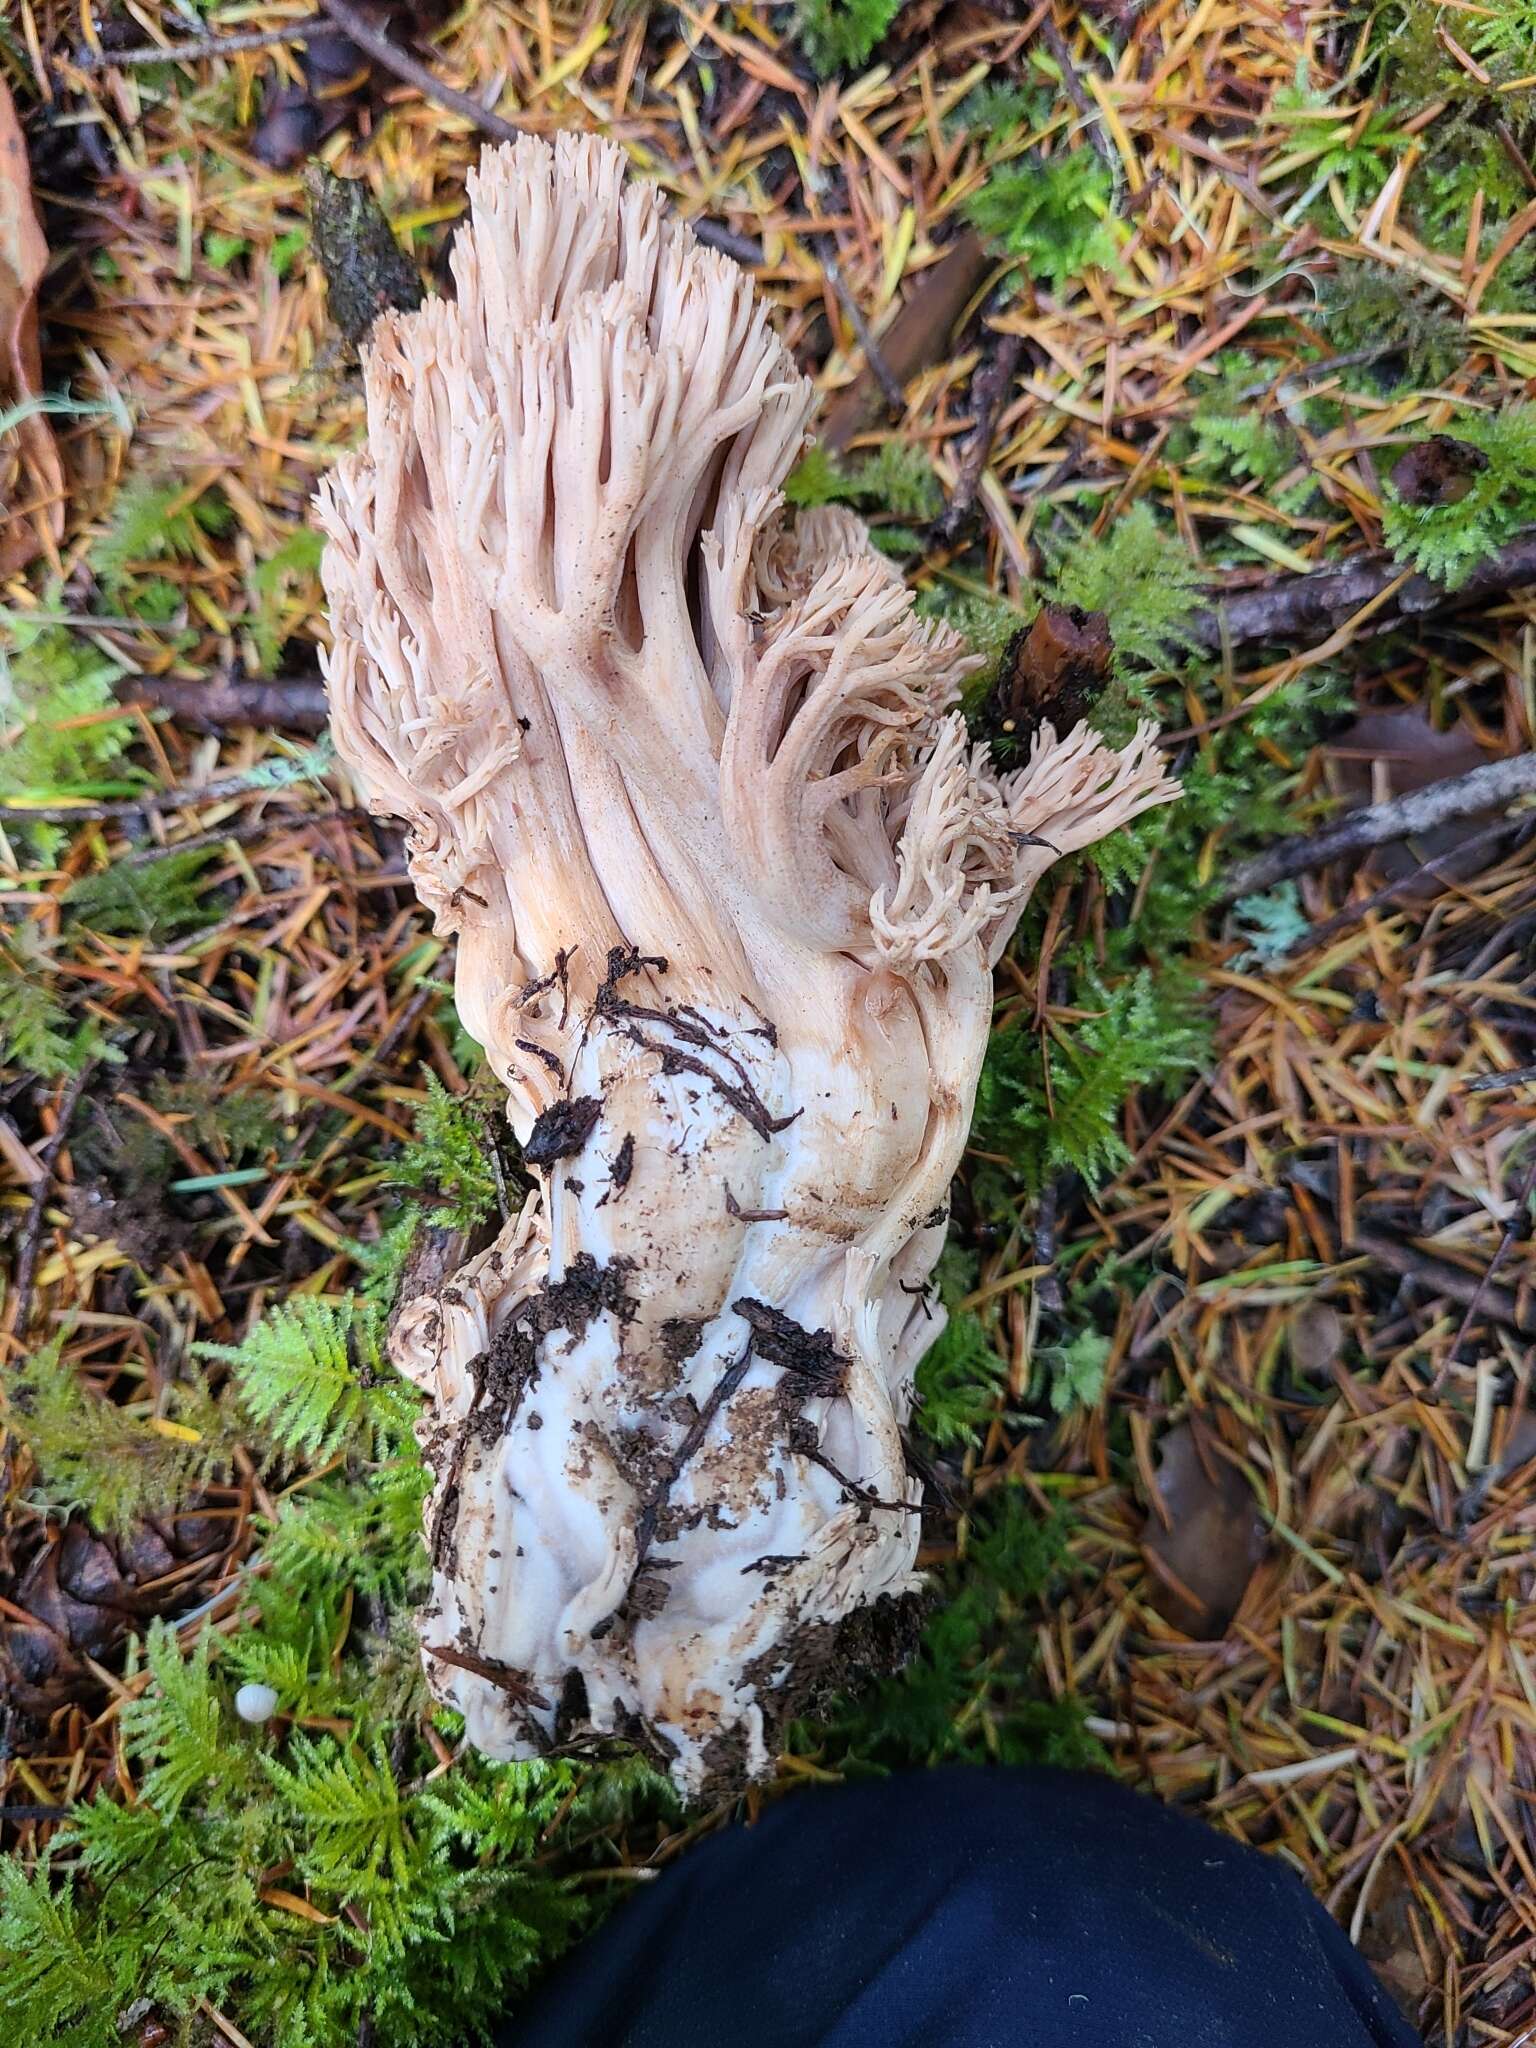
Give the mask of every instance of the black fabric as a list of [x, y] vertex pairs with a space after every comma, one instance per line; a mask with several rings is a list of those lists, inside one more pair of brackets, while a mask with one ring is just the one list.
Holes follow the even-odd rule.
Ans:
[[628, 1901], [499, 2037], [503, 2048], [1005, 2048], [1419, 2048], [1419, 2043], [1341, 1931], [1289, 1868], [1106, 1778], [1052, 1771], [946, 1770], [803, 1793], [776, 1802], [753, 1827], [734, 1827], [702, 1843]]

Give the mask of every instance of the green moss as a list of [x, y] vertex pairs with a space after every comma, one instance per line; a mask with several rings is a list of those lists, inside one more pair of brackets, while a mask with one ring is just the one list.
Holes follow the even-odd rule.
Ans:
[[831, 1709], [825, 1723], [796, 1730], [792, 1746], [849, 1775], [948, 1763], [1054, 1764], [1066, 1768], [1104, 1768], [1107, 1761], [1100, 1745], [1087, 1733], [1078, 1704], [1049, 1698], [1036, 1675], [1025, 1618], [1067, 1570], [1066, 1524], [1041, 1517], [1016, 1487], [1002, 1484], [977, 1504], [969, 1519], [964, 1557], [940, 1576], [938, 1602], [911, 1663], [898, 1675]]
[[470, 1230], [494, 1211], [498, 1190], [490, 1159], [492, 1113], [484, 1102], [468, 1094], [452, 1095], [435, 1075], [426, 1075], [426, 1097], [417, 1114], [414, 1139], [403, 1151], [392, 1176], [401, 1184], [437, 1197], [432, 1212], [435, 1222]]
[[1042, 279], [1057, 291], [1078, 279], [1087, 267], [1112, 265], [1118, 254], [1118, 242], [1110, 218], [1111, 188], [1108, 170], [1089, 149], [1082, 147], [1047, 158], [1032, 156], [992, 169], [984, 186], [965, 203], [969, 221], [1007, 254], [1020, 260], [1030, 278]]
[[1048, 592], [1058, 602], [1106, 614], [1114, 647], [1115, 673], [1122, 681], [1140, 669], [1162, 669], [1177, 652], [1188, 649], [1187, 622], [1201, 600], [1201, 575], [1179, 537], [1160, 522], [1149, 505], [1141, 501], [1111, 523], [1103, 537], [1076, 536], [1059, 548]]
[[875, 52], [903, 6], [905, 0], [798, 0], [795, 19], [798, 37], [817, 75], [826, 78], [839, 71], [862, 68]]
[[99, 1530], [126, 1535], [148, 1516], [168, 1514], [230, 1467], [234, 1432], [227, 1406], [215, 1400], [199, 1376], [169, 1381], [160, 1400], [112, 1401], [90, 1387], [62, 1357], [62, 1336], [35, 1353], [10, 1381], [7, 1403], [10, 1432], [28, 1448], [35, 1470], [29, 1498], [55, 1511], [84, 1511]]

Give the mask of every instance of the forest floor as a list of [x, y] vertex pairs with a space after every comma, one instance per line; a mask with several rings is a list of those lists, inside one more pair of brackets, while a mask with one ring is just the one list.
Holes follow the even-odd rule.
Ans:
[[[1466, 506], [1465, 551], [1482, 566], [1523, 532], [1495, 438], [1535, 376], [1532, 54], [1479, 39], [1499, 8], [1351, 10], [1236, 0], [906, 6], [877, 53], [818, 80], [787, 8], [550, 6], [379, 9], [428, 72], [529, 130], [600, 129], [756, 268], [787, 341], [826, 392], [828, 454], [800, 489], [857, 503], [931, 602], [995, 644], [1046, 595], [1109, 615], [1111, 702], [1155, 714], [1192, 793], [1168, 836], [1052, 883], [998, 977], [998, 1031], [945, 1275], [956, 1326], [928, 1380], [955, 1510], [931, 1516], [926, 1551], [962, 1618], [913, 1680], [801, 1730], [766, 1798], [885, 1759], [1071, 1751], [1293, 1863], [1437, 2042], [1516, 2043], [1536, 2024], [1536, 1425], [1530, 1405], [1534, 812], [1481, 813], [1291, 877], [1240, 872], [1291, 831], [1530, 749], [1536, 716], [1536, 591], [1497, 576], [1401, 615], [1408, 513]], [[477, 1106], [490, 1102], [446, 991], [453, 959], [414, 904], [396, 833], [369, 819], [322, 741], [316, 651], [326, 634], [307, 510], [316, 480], [361, 431], [361, 393], [305, 207], [305, 154], [366, 185], [436, 286], [481, 140], [472, 121], [335, 36], [140, 66], [83, 46], [79, 9], [25, 0], [0, 34], [52, 257], [39, 299], [63, 497], [36, 450], [14, 493], [36, 535], [3, 563], [13, 754], [0, 787], [0, 1201], [11, 1365], [34, 1375], [9, 1413], [0, 1602], [10, 1692], [0, 1733], [3, 1847], [26, 1870], [92, 1792], [134, 1799], [124, 1714], [153, 1682], [136, 1643], [155, 1615], [223, 1663], [248, 1631], [269, 1529], [343, 1458], [332, 1437], [279, 1461], [194, 1347], [238, 1344], [271, 1303], [362, 1289], [423, 1154], [464, 1140], [426, 1076]], [[583, 1898], [729, 1817], [632, 1812], [618, 1797], [559, 1852]], [[97, 16], [117, 52], [297, 23], [298, 4], [130, 5]], [[373, 1936], [298, 1853], [263, 1869], [261, 1907], [310, 1941]], [[348, 1630], [389, 1631], [384, 1581], [338, 1609], [328, 1693], [289, 1713], [312, 1741], [349, 1741]], [[188, 1997], [210, 2039], [288, 2040], [246, 1961]], [[1039, 683], [1016, 658], [976, 717], [1006, 740]], [[179, 2009], [146, 1958], [131, 2040]], [[1367, 580], [1324, 612], [1297, 585], [1347, 562]], [[451, 1773], [453, 1736], [415, 1699], [409, 1736]], [[1023, 1558], [1003, 1496], [1050, 1539]]]

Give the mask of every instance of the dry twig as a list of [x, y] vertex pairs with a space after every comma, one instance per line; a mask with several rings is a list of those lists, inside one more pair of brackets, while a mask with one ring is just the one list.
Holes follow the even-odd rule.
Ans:
[[1023, 336], [1010, 333], [995, 337], [994, 346], [972, 379], [971, 395], [976, 424], [962, 459], [955, 488], [945, 510], [933, 526], [933, 539], [941, 545], [953, 545], [965, 531], [974, 513], [981, 482], [992, 447], [999, 416], [1008, 399], [1024, 348]]
[[[1376, 555], [1310, 574], [1285, 577], [1269, 586], [1220, 599], [1191, 619], [1187, 631], [1196, 644], [1213, 652], [1229, 647], [1267, 643], [1294, 646], [1309, 636], [1333, 631], [1405, 575], [1401, 564]], [[1536, 582], [1536, 533], [1525, 533], [1477, 568], [1453, 591], [1423, 575], [1410, 575], [1368, 621], [1367, 630], [1377, 633], [1408, 619], [1478, 604]]]
[[1234, 868], [1223, 886], [1219, 900], [1227, 902], [1270, 888], [1279, 882], [1343, 858], [1502, 806], [1536, 792], [1536, 751], [1487, 764], [1463, 774], [1351, 812], [1338, 823], [1316, 834], [1282, 842]]
[[51, 1192], [54, 1169], [67, 1138], [76, 1111], [101, 1062], [94, 1058], [86, 1060], [75, 1074], [71, 1075], [60, 1097], [54, 1128], [38, 1155], [40, 1169], [20, 1232], [15, 1268], [9, 1331], [13, 1339], [24, 1339], [29, 1324], [46, 1207]]
[[463, 118], [497, 141], [511, 141], [521, 132], [518, 127], [470, 95], [448, 84], [384, 33], [353, 0], [321, 0], [325, 14], [353, 43], [377, 64], [421, 92], [429, 101]]
[[151, 43], [118, 48], [80, 46], [70, 53], [70, 62], [78, 69], [88, 73], [116, 68], [132, 68], [168, 63], [192, 63], [291, 44], [302, 44], [315, 37], [334, 33], [323, 13], [266, 27], [216, 33], [159, 44]]

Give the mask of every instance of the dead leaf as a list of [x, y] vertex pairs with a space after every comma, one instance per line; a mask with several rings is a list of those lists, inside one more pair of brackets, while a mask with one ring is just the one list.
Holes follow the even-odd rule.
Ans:
[[1332, 777], [1344, 794], [1363, 802], [1404, 794], [1464, 773], [1486, 761], [1488, 756], [1465, 729], [1455, 726], [1442, 733], [1417, 709], [1368, 710], [1327, 744], [1326, 753], [1334, 770]]
[[1215, 1641], [1226, 1633], [1265, 1549], [1265, 1531], [1251, 1489], [1244, 1477], [1187, 1423], [1176, 1426], [1160, 1443], [1156, 1483], [1157, 1499], [1143, 1532], [1142, 1551], [1154, 1581], [1150, 1604], [1172, 1626], [1197, 1641]]
[[[25, 142], [8, 88], [0, 79], [0, 399], [7, 410], [41, 397], [42, 374], [37, 321], [37, 291], [48, 261], [48, 251], [33, 200]], [[0, 577], [9, 577], [31, 562], [50, 536], [55, 545], [63, 536], [65, 511], [63, 471], [52, 431], [42, 413], [29, 412], [0, 441], [0, 506], [5, 518], [0, 530]], [[31, 519], [18, 516], [24, 506], [36, 508]]]
[[1460, 502], [1470, 491], [1475, 476], [1487, 470], [1490, 458], [1473, 445], [1439, 433], [1408, 449], [1391, 471], [1392, 485], [1407, 503], [1417, 506], [1441, 506]]
[[1372, 1965], [1376, 1974], [1402, 2011], [1411, 2019], [1416, 2016], [1419, 2003], [1431, 1986], [1424, 1968], [1420, 1946], [1414, 1935], [1415, 1896], [1409, 1876], [1399, 1855], [1390, 1855], [1373, 1884], [1358, 1938], [1358, 1950]]
[[1328, 1373], [1341, 1355], [1347, 1334], [1345, 1321], [1329, 1303], [1315, 1300], [1303, 1305], [1292, 1319], [1287, 1333], [1292, 1365], [1299, 1378], [1319, 1379]]

